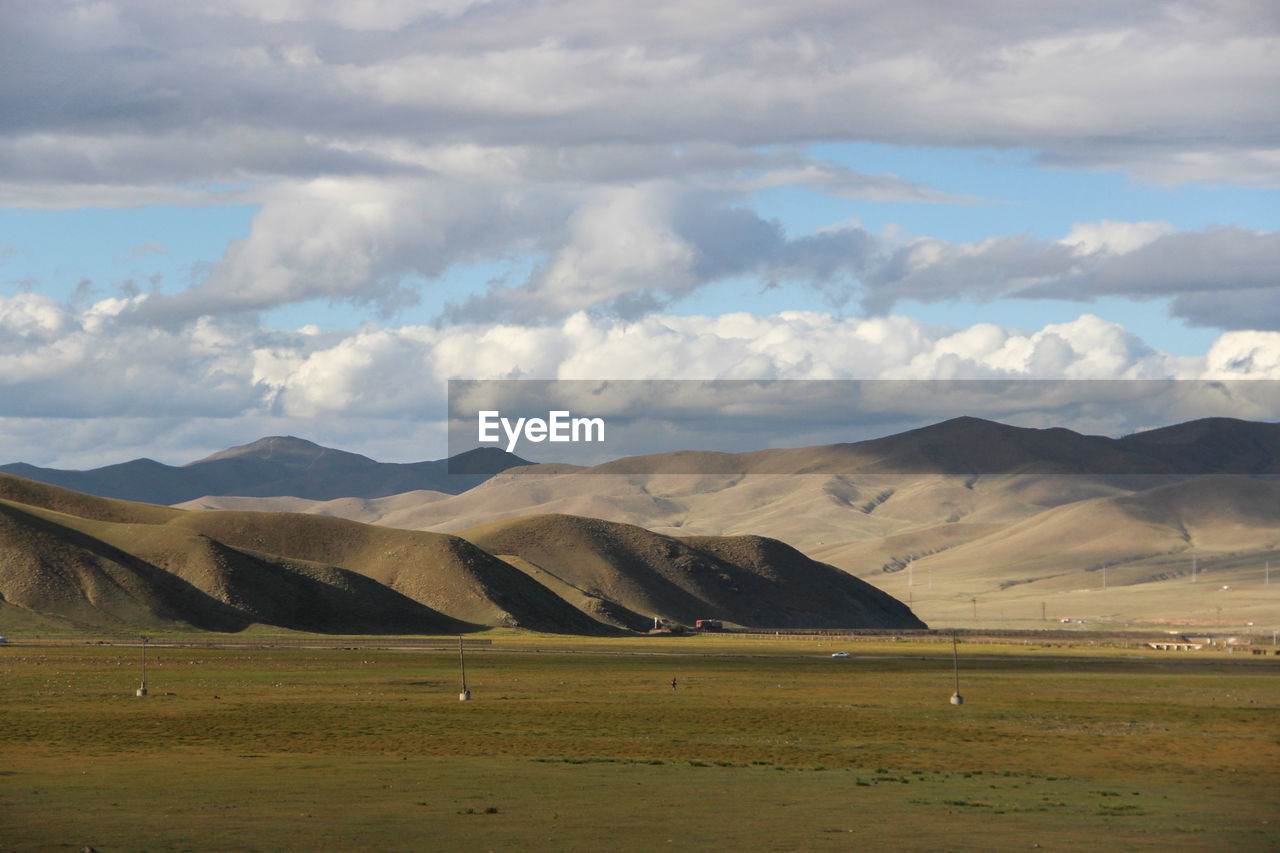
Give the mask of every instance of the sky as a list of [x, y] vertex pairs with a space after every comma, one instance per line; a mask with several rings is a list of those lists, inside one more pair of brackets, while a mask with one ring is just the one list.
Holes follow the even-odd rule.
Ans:
[[829, 2], [490, 2], [467, 0], [0, 1], [0, 460], [79, 469], [146, 456], [177, 465], [267, 435], [291, 434], [394, 462], [443, 457], [448, 379], [1280, 379], [1280, 7], [1272, 2]]

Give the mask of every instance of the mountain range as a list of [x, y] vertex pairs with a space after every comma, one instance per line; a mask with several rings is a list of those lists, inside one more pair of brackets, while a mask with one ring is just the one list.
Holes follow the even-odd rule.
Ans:
[[[1026, 429], [970, 417], [960, 417], [924, 428], [863, 442], [739, 453], [689, 451], [622, 458], [589, 468], [546, 464], [532, 467], [540, 475], [573, 471], [595, 474], [798, 474], [930, 475], [1060, 474], [1181, 477], [1212, 474], [1280, 474], [1280, 425], [1223, 418], [1203, 419], [1117, 438], [1079, 434], [1066, 429]], [[178, 467], [143, 458], [83, 471], [43, 468], [19, 462], [0, 465], [0, 472], [104, 497], [171, 505], [211, 496], [290, 497], [308, 501], [388, 497], [418, 490], [456, 496], [509, 469], [533, 464], [498, 448], [477, 448], [447, 459], [409, 463], [386, 463], [291, 436], [273, 436], [228, 449]]]
[[626, 458], [588, 469], [559, 464], [514, 467], [459, 495], [420, 491], [374, 499], [307, 500], [208, 496], [181, 506], [205, 508], [272, 509], [330, 515], [407, 529], [452, 532], [531, 514], [564, 513], [623, 522], [673, 536], [757, 534], [773, 538], [880, 587], [905, 602], [929, 624], [1034, 627], [1063, 620], [1117, 626], [1280, 625], [1280, 425], [1227, 419], [1199, 420], [1115, 439], [1056, 429], [1027, 429], [969, 417], [867, 442], [733, 454], [703, 452]]
[[[262, 511], [332, 517], [388, 528], [459, 536], [539, 581], [581, 612], [619, 629], [635, 627], [650, 612], [632, 599], [619, 600], [596, 580], [591, 561], [604, 552], [637, 572], [659, 552], [614, 547], [634, 535], [659, 535], [723, 560], [723, 554], [699, 537], [765, 536], [887, 591], [932, 625], [1037, 627], [1064, 620], [1111, 625], [1220, 626], [1280, 625], [1280, 425], [1210, 418], [1114, 439], [1057, 429], [1025, 429], [973, 418], [960, 418], [867, 442], [733, 454], [701, 451], [625, 458], [591, 468], [559, 464], [534, 465], [490, 451], [495, 474], [479, 473], [472, 488], [395, 490], [403, 480], [376, 482], [372, 472], [402, 469], [288, 438], [266, 439], [176, 470], [199, 469], [224, 459], [238, 463], [244, 490], [218, 489], [175, 505], [190, 510]], [[329, 500], [285, 490], [326, 457], [357, 459], [369, 478], [345, 480], [337, 467], [323, 484]], [[537, 546], [516, 535], [533, 517], [549, 538]], [[606, 523], [619, 524], [608, 547], [585, 532]], [[750, 563], [750, 549], [743, 546], [731, 554]], [[105, 479], [111, 468], [81, 473]], [[296, 461], [281, 475], [280, 458]], [[556, 520], [574, 517], [573, 532]], [[717, 618], [704, 606], [698, 618]], [[573, 563], [574, 573], [555, 568]]]
[[453, 535], [401, 530], [316, 515], [264, 512], [184, 510], [96, 497], [0, 473], [0, 616], [6, 623], [113, 630], [163, 628], [239, 631], [253, 625], [326, 633], [456, 633], [490, 627], [517, 627], [546, 632], [601, 635], [648, 630], [656, 618], [687, 625], [706, 617], [749, 627], [923, 627], [906, 606], [866, 583], [777, 542], [754, 537], [673, 538], [628, 525], [563, 515], [527, 517]]
[[179, 467], [144, 458], [84, 471], [41, 468], [24, 463], [0, 465], [0, 472], [99, 496], [171, 505], [206, 495], [291, 496], [322, 501], [342, 497], [382, 497], [414, 490], [429, 490], [456, 495], [511, 467], [530, 464], [525, 459], [495, 448], [481, 448], [447, 459], [409, 463], [383, 463], [355, 453], [325, 447], [292, 436], [263, 438], [250, 444], [234, 447]]

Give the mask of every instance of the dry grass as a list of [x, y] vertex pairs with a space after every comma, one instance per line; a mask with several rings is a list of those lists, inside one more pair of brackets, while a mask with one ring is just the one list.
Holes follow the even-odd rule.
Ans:
[[496, 635], [492, 649], [467, 655], [473, 703], [457, 702], [457, 657], [447, 652], [152, 649], [149, 699], [136, 699], [136, 649], [4, 647], [0, 662], [0, 718], [3, 722], [0, 833], [6, 850], [35, 850], [91, 844], [100, 850], [381, 849], [649, 849], [670, 843], [697, 850], [923, 849], [1196, 850], [1268, 849], [1279, 844], [1280, 684], [1275, 663], [1213, 655], [1150, 661], [1119, 653], [965, 648], [961, 707], [950, 706], [950, 661], [937, 645], [858, 646], [852, 659], [836, 660], [818, 642], [578, 640]]

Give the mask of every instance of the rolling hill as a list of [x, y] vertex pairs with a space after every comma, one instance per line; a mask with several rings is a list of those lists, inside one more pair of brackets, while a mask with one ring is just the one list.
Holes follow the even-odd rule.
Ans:
[[[0, 473], [0, 613], [19, 610], [50, 623], [109, 629], [172, 627], [236, 632], [254, 624], [325, 633], [455, 633], [487, 627], [517, 627], [557, 633], [604, 634], [646, 629], [654, 617], [685, 623], [707, 616], [762, 629], [805, 623], [845, 627], [915, 627], [921, 624], [907, 608], [864, 583], [776, 543], [698, 540], [692, 544], [626, 526], [570, 517], [528, 519], [464, 537], [370, 525], [333, 517], [274, 512], [184, 510], [94, 497]], [[583, 563], [591, 565], [591, 578], [578, 574]]]
[[517, 565], [542, 571], [593, 599], [611, 602], [630, 614], [643, 614], [638, 625], [632, 617], [620, 626], [642, 630], [652, 613], [687, 624], [704, 617], [745, 625], [781, 628], [846, 627], [923, 627], [906, 606], [842, 571], [812, 560], [782, 542], [751, 536], [679, 538], [657, 534], [638, 526], [568, 515], [538, 515], [493, 523], [461, 531], [458, 535], [494, 555], [519, 558]]
[[[967, 417], [871, 442], [749, 453], [635, 457], [588, 469], [546, 464], [511, 469], [460, 495], [416, 492], [370, 500], [290, 503], [290, 510], [339, 516], [408, 529], [458, 532], [534, 514], [571, 514], [627, 523], [672, 536], [759, 534], [769, 536], [890, 592], [931, 624], [1038, 626], [1064, 618], [1117, 625], [1280, 625], [1280, 498], [1275, 492], [1280, 456], [1280, 425], [1223, 419], [1201, 420], [1115, 439], [1078, 435], [1064, 429], [1026, 430]], [[188, 505], [274, 508], [274, 500], [209, 497]], [[668, 473], [693, 468], [703, 473]]]

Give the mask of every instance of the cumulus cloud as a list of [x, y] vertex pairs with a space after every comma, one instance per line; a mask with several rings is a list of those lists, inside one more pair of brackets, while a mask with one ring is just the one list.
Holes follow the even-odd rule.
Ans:
[[448, 287], [447, 273], [460, 265], [517, 260], [533, 269], [524, 280], [497, 279], [481, 292], [447, 298], [442, 320], [453, 322], [549, 322], [589, 309], [632, 319], [668, 308], [708, 284], [746, 276], [765, 286], [796, 282], [821, 292], [831, 305], [857, 304], [864, 312], [886, 314], [902, 302], [988, 301], [1002, 298], [1090, 300], [1110, 296], [1166, 301], [1170, 312], [1194, 325], [1234, 329], [1279, 327], [1280, 233], [1229, 226], [1182, 232], [1166, 222], [1103, 220], [1077, 223], [1058, 240], [1012, 235], [961, 243], [889, 229], [874, 234], [856, 224], [834, 225], [809, 234], [789, 235], [778, 221], [763, 218], [747, 201], [748, 173], [766, 175], [786, 161], [821, 172], [821, 163], [789, 155], [734, 161], [712, 181], [705, 175], [680, 181], [657, 179], [607, 183], [575, 182], [558, 173], [531, 183], [518, 176], [532, 161], [522, 156], [495, 164], [489, 179], [478, 177], [494, 153], [454, 151], [437, 163], [456, 172], [389, 182], [372, 178], [329, 178], [278, 184], [262, 192], [262, 205], [246, 238], [234, 241], [200, 284], [178, 293], [160, 294], [136, 307], [137, 320], [174, 325], [201, 317], [257, 311], [316, 299], [376, 306], [384, 317], [420, 300], [424, 288]]
[[1067, 236], [1061, 239], [1061, 243], [1071, 248], [1076, 256], [1086, 256], [1101, 252], [1116, 254], [1128, 253], [1151, 243], [1163, 236], [1177, 231], [1169, 222], [1130, 222], [1103, 220], [1095, 222], [1076, 222]]
[[1211, 346], [1205, 358], [1204, 377], [1214, 379], [1254, 378], [1261, 379], [1280, 379], [1280, 332], [1237, 331], [1222, 334]]
[[[648, 315], [634, 322], [579, 313], [559, 322], [525, 326], [479, 325], [384, 327], [369, 325], [346, 333], [265, 332], [250, 324], [206, 320], [174, 330], [138, 327], [122, 319], [131, 304], [151, 297], [103, 300], [77, 313], [35, 293], [0, 299], [0, 381], [7, 390], [1, 414], [44, 416], [113, 416], [147, 413], [235, 416], [250, 411], [296, 418], [335, 414], [400, 418], [421, 415], [439, 402], [448, 378], [633, 378], [656, 379], [771, 378], [1141, 378], [1194, 376], [1208, 369], [1205, 359], [1180, 359], [1151, 348], [1118, 325], [1090, 315], [1028, 333], [983, 323], [963, 330], [934, 326], [903, 316], [852, 318], [813, 312], [786, 312], [770, 316], [732, 314], [715, 317]], [[1225, 337], [1236, 356], [1214, 356], [1215, 371], [1230, 363], [1239, 377], [1273, 369], [1274, 335], [1248, 338]], [[1247, 360], [1241, 346], [1250, 341]]]
[[318, 298], [379, 306], [385, 314], [418, 300], [419, 292], [407, 279], [436, 279], [456, 264], [474, 262], [519, 252], [537, 251], [550, 241], [567, 213], [567, 199], [546, 196], [533, 189], [459, 184], [447, 181], [405, 181], [392, 184], [370, 180], [326, 179], [271, 189], [246, 238], [234, 241], [201, 284], [176, 294], [160, 296], [138, 306], [138, 318], [152, 322], [185, 322], [201, 316], [259, 310]]
[[242, 360], [245, 333], [204, 320], [175, 333], [156, 328], [121, 327], [117, 317], [136, 300], [104, 300], [76, 314], [45, 296], [29, 293], [0, 299], [0, 386], [5, 390], [0, 415], [31, 417], [88, 417], [111, 416], [174, 417], [244, 412], [262, 404], [264, 389], [250, 382]]
[[1092, 315], [1026, 332], [985, 323], [959, 329], [932, 325], [904, 316], [842, 317], [820, 312], [788, 312], [767, 316], [742, 313], [711, 317], [650, 314], [633, 321], [579, 312], [565, 319], [533, 325], [367, 326], [341, 333], [308, 329], [269, 333], [250, 323], [208, 318], [176, 328], [140, 327], [128, 319], [128, 311], [151, 296], [106, 299], [77, 311], [35, 293], [0, 298], [0, 439], [11, 458], [46, 464], [82, 464], [98, 446], [152, 448], [169, 462], [188, 461], [213, 450], [270, 434], [296, 434], [396, 460], [443, 456], [446, 383], [452, 378], [637, 379], [1019, 379], [1280, 378], [1280, 334], [1229, 331], [1201, 357], [1178, 357], [1156, 350], [1120, 326]]
[[1275, 127], [1280, 18], [1266, 3], [1038, 3], [1015, 11], [995, 0], [939, 7], [936, 3], [643, 4], [433, 2], [231, 2], [182, 7], [145, 0], [0, 5], [0, 51], [9, 61], [0, 99], [0, 203], [22, 206], [257, 203], [262, 207], [247, 238], [235, 241], [198, 286], [138, 304], [138, 319], [170, 325], [318, 299], [375, 306], [388, 316], [458, 264], [518, 258], [536, 268], [526, 281], [496, 282], [487, 292], [450, 294], [449, 321], [553, 322], [586, 307], [634, 318], [669, 306], [709, 283], [746, 274], [762, 283], [803, 282], [821, 289], [832, 303], [885, 314], [904, 300], [1133, 297], [1171, 299], [1174, 313], [1192, 323], [1233, 328], [1280, 323], [1273, 304], [1276, 234], [1233, 229], [1180, 233], [1163, 223], [1086, 222], [1058, 241], [1009, 234], [962, 245], [922, 235], [908, 241], [850, 226], [794, 236], [750, 207], [753, 192], [793, 186], [843, 198], [944, 203], [970, 201], [890, 174], [868, 174], [803, 153], [814, 142], [868, 141], [901, 145], [1022, 147], [1054, 166], [1114, 169], [1166, 181], [1215, 180], [1274, 187], [1280, 179]]
[[[245, 0], [183, 5], [147, 0], [0, 2], [0, 50], [7, 74], [0, 92], [0, 205], [19, 207], [257, 204], [253, 226], [188, 290], [101, 298], [85, 287], [66, 305], [29, 292], [0, 299], [0, 414], [18, 447], [31, 436], [64, 434], [66, 459], [87, 451], [95, 421], [116, 445], [147, 447], [165, 422], [176, 446], [216, 449], [229, 422], [260, 433], [351, 429], [388, 448], [438, 405], [448, 376], [916, 377], [1274, 375], [1276, 342], [1264, 330], [1280, 329], [1280, 234], [1234, 226], [1183, 232], [1164, 222], [1083, 221], [1056, 239], [1006, 234], [966, 243], [847, 224], [796, 234], [752, 206], [758, 192], [798, 187], [843, 199], [969, 204], [976, 201], [893, 175], [865, 173], [811, 154], [814, 142], [1021, 149], [1050, 167], [1114, 170], [1156, 182], [1219, 181], [1266, 188], [1280, 185], [1275, 116], [1280, 115], [1280, 13], [1268, 2], [938, 2], [644, 3], [454, 0]], [[987, 324], [947, 330], [892, 315], [904, 302], [1046, 298], [1088, 301], [1111, 296], [1158, 301], [1189, 323], [1231, 330], [1202, 359], [1176, 360], [1095, 316], [1024, 332]], [[708, 285], [740, 277], [757, 287], [809, 285], [856, 318], [807, 313], [683, 318], [663, 314]], [[384, 323], [337, 334], [262, 330], [252, 313], [316, 300], [376, 307]], [[461, 265], [506, 262], [528, 273], [475, 292], [446, 292], [440, 328], [384, 325]]]
[[373, 180], [329, 179], [271, 189], [246, 238], [234, 241], [200, 284], [179, 293], [155, 296], [137, 307], [138, 320], [172, 325], [205, 316], [254, 311], [315, 299], [377, 305], [386, 314], [420, 299], [421, 289], [459, 265], [495, 259], [545, 257], [524, 282], [494, 282], [486, 292], [450, 303], [443, 317], [451, 321], [548, 321], [595, 307], [631, 318], [667, 306], [707, 284], [743, 274], [759, 275], [765, 282], [799, 281], [830, 290], [846, 301], [879, 248], [876, 239], [857, 226], [828, 229], [812, 236], [787, 237], [780, 223], [763, 219], [732, 191], [658, 181], [599, 187], [417, 180], [389, 184]]

